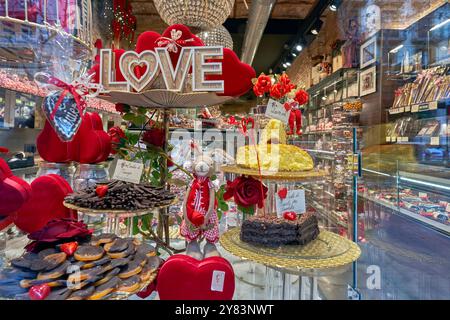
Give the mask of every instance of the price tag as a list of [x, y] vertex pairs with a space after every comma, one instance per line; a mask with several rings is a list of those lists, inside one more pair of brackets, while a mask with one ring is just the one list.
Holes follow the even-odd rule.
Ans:
[[280, 103], [272, 99], [269, 99], [265, 115], [270, 118], [277, 119], [286, 124], [288, 123], [288, 122], [290, 111], [286, 111], [283, 104]]
[[430, 140], [430, 145], [438, 145], [440, 144], [439, 137], [431, 137]]
[[225, 277], [225, 272], [223, 271], [218, 270], [214, 270], [212, 274], [211, 289], [211, 291], [222, 292], [223, 292]]
[[277, 193], [276, 198], [276, 209], [278, 217], [282, 217], [284, 212], [294, 211], [298, 214], [304, 213], [306, 211], [305, 200], [305, 192], [302, 188], [298, 190], [289, 190], [286, 195], [285, 199], [281, 199]]
[[431, 110], [436, 110], [438, 107], [438, 102], [436, 101], [432, 101], [434, 102], [430, 102], [429, 105], [428, 109]]
[[401, 142], [408, 142], [409, 138], [407, 137], [398, 137], [398, 141]]
[[396, 142], [397, 141], [397, 137], [393, 136], [391, 138], [391, 142]]
[[391, 137], [387, 136], [386, 138], [386, 142], [391, 142]]
[[427, 198], [427, 196], [428, 198], [427, 193], [423, 192], [419, 192], [419, 197], [422, 198]]
[[419, 105], [414, 105], [412, 106], [411, 107], [411, 112], [413, 112], [414, 113], [419, 111]]
[[404, 112], [410, 112], [411, 110], [411, 106], [408, 106], [404, 108]]
[[136, 184], [140, 183], [141, 178], [144, 167], [142, 163], [131, 162], [120, 159], [117, 163], [113, 176], [113, 180], [119, 180]]
[[450, 203], [448, 203], [446, 207], [446, 212], [450, 212]]

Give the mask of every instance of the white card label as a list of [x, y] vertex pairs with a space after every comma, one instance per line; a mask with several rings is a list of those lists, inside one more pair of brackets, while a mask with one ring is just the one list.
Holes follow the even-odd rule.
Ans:
[[439, 145], [440, 141], [439, 142], [439, 137], [431, 137], [430, 140], [430, 144], [433, 145]]
[[211, 290], [212, 291], [223, 292], [225, 277], [225, 272], [223, 271], [218, 270], [214, 270], [212, 275]]
[[141, 178], [144, 167], [142, 163], [131, 162], [120, 159], [117, 162], [113, 177], [114, 180], [119, 180], [136, 184], [140, 183]]
[[446, 212], [450, 212], [450, 203], [448, 203], [446, 207]]
[[288, 123], [290, 111], [286, 111], [283, 104], [280, 103], [272, 99], [270, 99], [267, 106], [265, 115], [270, 118], [273, 118], [279, 120], [284, 123], [286, 124]]
[[277, 193], [276, 198], [276, 209], [278, 217], [282, 217], [284, 212], [292, 211], [298, 214], [304, 213], [306, 211], [305, 200], [305, 192], [302, 188], [298, 190], [288, 190], [286, 197], [287, 198], [281, 199]]

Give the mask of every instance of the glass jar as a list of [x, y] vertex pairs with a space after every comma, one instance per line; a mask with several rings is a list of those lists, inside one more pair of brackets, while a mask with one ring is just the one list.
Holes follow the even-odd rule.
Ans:
[[71, 163], [57, 163], [47, 162], [43, 161], [38, 164], [39, 168], [38, 172], [37, 173], [37, 177], [44, 176], [42, 175], [55, 174], [59, 175], [62, 177], [68, 182], [71, 187], [73, 187], [73, 182], [72, 178], [75, 171], [75, 166]]
[[73, 178], [74, 183], [73, 184], [73, 189], [75, 192], [80, 191], [89, 187], [94, 187], [97, 182], [104, 181], [109, 181], [110, 177], [108, 169], [108, 163], [101, 163], [97, 164], [79, 164]]

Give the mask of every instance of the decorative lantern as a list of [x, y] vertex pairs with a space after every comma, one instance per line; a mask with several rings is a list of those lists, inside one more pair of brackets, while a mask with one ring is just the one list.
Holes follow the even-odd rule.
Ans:
[[196, 27], [205, 30], [212, 29], [223, 24], [228, 16], [229, 16], [234, 5], [235, 0], [173, 0], [169, 1], [163, 0], [154, 0], [155, 7], [163, 20], [169, 25], [178, 24], [183, 24], [192, 27]]
[[230, 49], [233, 50], [233, 41], [231, 36], [227, 29], [223, 26], [222, 25], [210, 30], [206, 30], [199, 33], [197, 35], [204, 43], [207, 46], [222, 46]]

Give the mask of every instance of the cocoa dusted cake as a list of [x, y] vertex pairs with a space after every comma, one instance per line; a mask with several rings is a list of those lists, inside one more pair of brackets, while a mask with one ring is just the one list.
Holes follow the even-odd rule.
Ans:
[[275, 216], [253, 216], [245, 220], [242, 224], [240, 237], [243, 242], [270, 247], [275, 247], [283, 245], [304, 245], [317, 238], [319, 232], [318, 221], [315, 215], [311, 213], [306, 213], [293, 220], [288, 220], [284, 218], [279, 218]]

